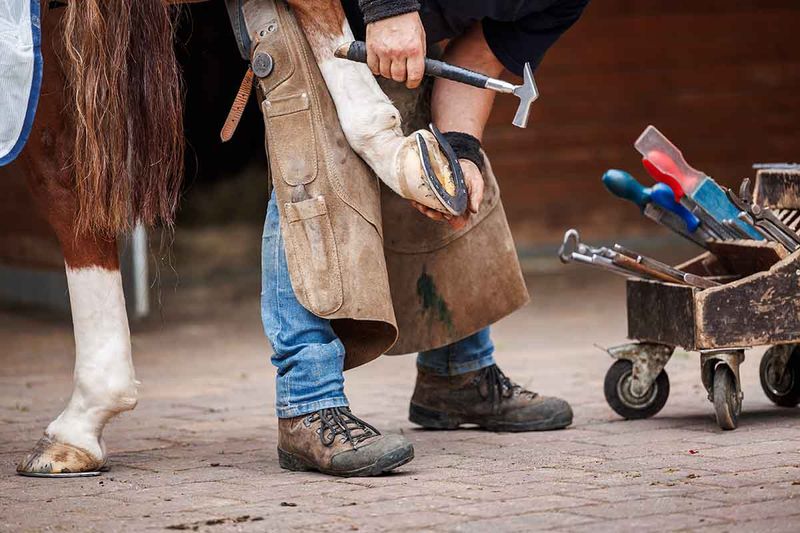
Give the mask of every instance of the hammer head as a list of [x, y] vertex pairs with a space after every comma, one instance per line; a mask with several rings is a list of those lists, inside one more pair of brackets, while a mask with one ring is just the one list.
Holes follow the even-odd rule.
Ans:
[[512, 123], [517, 127], [524, 128], [527, 126], [531, 104], [537, 99], [539, 95], [530, 64], [526, 63], [523, 69], [523, 84], [515, 87], [512, 93], [517, 96], [520, 100], [518, 108]]

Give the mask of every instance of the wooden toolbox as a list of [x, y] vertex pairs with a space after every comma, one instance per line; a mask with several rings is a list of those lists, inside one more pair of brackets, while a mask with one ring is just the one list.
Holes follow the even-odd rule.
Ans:
[[[708, 251], [676, 267], [681, 270], [717, 281], [721, 285], [706, 289], [658, 281], [629, 278], [627, 282], [628, 337], [636, 342], [609, 349], [609, 353], [617, 360], [607, 373], [604, 388], [607, 401], [614, 410], [625, 418], [644, 418], [652, 416], [662, 408], [669, 394], [669, 381], [664, 369], [676, 347], [701, 353], [701, 378], [713, 404], [719, 425], [724, 429], [735, 429], [743, 400], [738, 372], [746, 348], [770, 345], [760, 364], [760, 377], [763, 390], [775, 404], [792, 407], [800, 404], [800, 250], [790, 254], [783, 246], [768, 240], [710, 241]], [[800, 165], [771, 165], [758, 169], [753, 201], [770, 209], [796, 233], [800, 227]]]

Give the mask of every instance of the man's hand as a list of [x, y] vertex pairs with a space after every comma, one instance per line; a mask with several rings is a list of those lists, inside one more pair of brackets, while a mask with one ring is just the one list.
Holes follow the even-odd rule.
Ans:
[[373, 74], [400, 82], [405, 82], [408, 88], [418, 87], [424, 75], [424, 60], [426, 53], [426, 42], [425, 31], [418, 12], [411, 12], [373, 22], [367, 25], [366, 35], [367, 51], [367, 63]]
[[468, 204], [468, 209], [463, 215], [456, 217], [431, 209], [416, 202], [411, 202], [414, 207], [420, 212], [433, 220], [449, 223], [453, 229], [457, 230], [463, 228], [466, 224], [471, 214], [477, 214], [479, 210], [483, 197], [484, 191], [484, 180], [478, 168], [472, 161], [464, 159], [459, 160], [462, 168], [469, 199]]

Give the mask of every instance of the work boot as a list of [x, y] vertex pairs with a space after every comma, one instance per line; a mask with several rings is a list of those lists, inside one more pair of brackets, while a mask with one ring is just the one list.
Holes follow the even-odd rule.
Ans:
[[570, 405], [566, 401], [556, 398], [543, 396], [525, 389], [511, 381], [495, 364], [473, 372], [452, 376], [435, 375], [419, 367], [415, 390], [411, 400], [409, 420], [421, 426], [432, 429], [455, 429], [464, 424], [474, 424], [486, 430], [510, 432], [551, 430], [565, 428], [571, 424], [573, 415]]
[[412, 460], [414, 456], [413, 446], [401, 435], [383, 435], [376, 429], [353, 415], [347, 407], [323, 409], [313, 413], [292, 418], [278, 419], [279, 434], [278, 447], [279, 463], [282, 468], [294, 471], [317, 471], [331, 475], [348, 477], [355, 476], [375, 476], [392, 470]]

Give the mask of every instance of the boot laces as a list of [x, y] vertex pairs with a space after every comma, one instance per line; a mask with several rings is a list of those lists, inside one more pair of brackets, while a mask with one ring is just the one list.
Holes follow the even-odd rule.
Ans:
[[[497, 365], [493, 365], [488, 367], [476, 377], [476, 385], [478, 385], [478, 391], [482, 398], [490, 400], [495, 404], [501, 403], [503, 399], [510, 398], [517, 395], [529, 396], [531, 399], [537, 396], [537, 393], [528, 390], [513, 382], [501, 371]], [[486, 385], [486, 391], [485, 394], [480, 386], [484, 381]]]
[[320, 421], [320, 426], [317, 431], [323, 446], [331, 447], [339, 435], [342, 443], [350, 442], [354, 447], [361, 442], [381, 434], [376, 428], [353, 415], [349, 409], [344, 408], [326, 408], [311, 414], [306, 418], [306, 425]]

